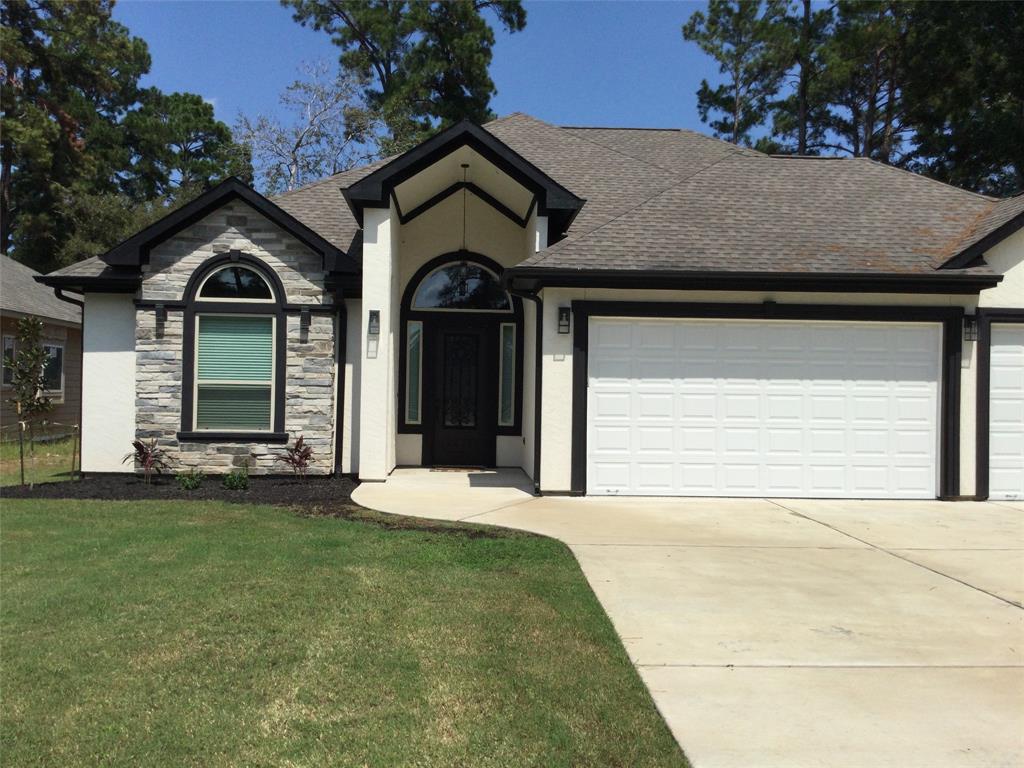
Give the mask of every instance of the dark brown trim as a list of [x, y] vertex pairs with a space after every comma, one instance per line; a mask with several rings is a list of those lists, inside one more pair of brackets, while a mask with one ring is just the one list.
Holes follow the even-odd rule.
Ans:
[[[185, 302], [183, 322], [183, 352], [182, 369], [181, 428], [179, 434], [189, 435], [188, 441], [197, 441], [196, 435], [220, 435], [223, 440], [239, 439], [266, 441], [277, 441], [261, 437], [242, 437], [246, 435], [287, 435], [285, 430], [286, 381], [288, 332], [283, 300], [286, 291], [277, 273], [259, 260], [248, 255], [233, 252], [209, 258], [192, 272], [184, 292]], [[196, 328], [195, 315], [217, 313], [264, 314], [272, 315], [277, 318], [275, 333], [274, 421], [271, 432], [246, 433], [194, 431], [193, 426]], [[252, 268], [271, 283], [275, 297], [275, 302], [231, 302], [195, 301], [197, 291], [206, 276], [225, 263], [241, 263]], [[208, 437], [214, 441], [218, 437]]]
[[[415, 290], [427, 275], [439, 267], [452, 262], [466, 261], [478, 263], [492, 271], [501, 280], [503, 269], [500, 264], [481, 254], [465, 250], [440, 255], [421, 266], [407, 284], [403, 292], [400, 313], [398, 360], [398, 408], [397, 430], [398, 434], [423, 434], [426, 421], [424, 411], [430, 411], [422, 406], [420, 424], [408, 424], [405, 418], [407, 325], [410, 320], [423, 321], [425, 334], [428, 322], [456, 314], [462, 317], [490, 322], [497, 328], [501, 323], [515, 322], [516, 328], [516, 369], [515, 418], [512, 426], [497, 426], [497, 436], [522, 436], [522, 426], [524, 331], [522, 300], [516, 295], [512, 295], [513, 313], [476, 313], [472, 312], [442, 313], [425, 310], [414, 310], [411, 306]], [[424, 404], [427, 399], [428, 391], [427, 387], [428, 377], [424, 376], [420, 386]], [[425, 369], [421, 359], [421, 371]]]
[[988, 234], [961, 251], [943, 264], [941, 269], [954, 269], [967, 267], [973, 262], [981, 257], [990, 249], [1024, 227], [1024, 210], [1016, 215]]
[[451, 196], [464, 189], [471, 193], [521, 228], [525, 228], [528, 220], [529, 211], [526, 217], [521, 217], [510, 208], [478, 186], [471, 182], [459, 181], [436, 194], [407, 213], [403, 214], [395, 198], [395, 203], [401, 225], [405, 225]]
[[589, 323], [590, 317], [636, 317], [858, 321], [943, 323], [942, 378], [939, 473], [938, 493], [941, 499], [959, 496], [960, 386], [961, 334], [963, 311], [960, 307], [928, 307], [839, 305], [739, 304], [592, 301], [573, 301], [573, 375], [571, 491], [582, 494], [586, 492], [587, 410]]
[[40, 275], [34, 276], [34, 280], [55, 289], [68, 290], [78, 293], [105, 293], [128, 294], [135, 293], [141, 285], [141, 274], [134, 274], [121, 277], [80, 277], [56, 275]]
[[1024, 309], [1016, 308], [980, 308], [975, 311], [978, 325], [976, 390], [976, 403], [975, 460], [976, 466], [975, 497], [979, 500], [985, 500], [989, 498], [990, 428], [991, 338], [991, 323], [1024, 323]]
[[287, 443], [289, 439], [288, 433], [283, 431], [261, 432], [239, 432], [189, 431], [181, 430], [176, 433], [178, 441], [195, 443], [212, 442], [250, 442], [273, 443]]
[[514, 267], [507, 270], [506, 278], [511, 286], [520, 290], [539, 290], [544, 287], [578, 287], [631, 289], [786, 291], [975, 294], [983, 289], [992, 287], [1002, 280], [1002, 275], [959, 274], [946, 272], [914, 274], [731, 272], [662, 270], [582, 269]]
[[242, 201], [322, 257], [324, 272], [359, 273], [359, 267], [342, 251], [273, 202], [234, 177], [229, 177], [195, 199], [124, 241], [100, 257], [103, 261], [112, 266], [137, 267], [148, 262], [150, 249], [233, 200]]
[[540, 213], [552, 219], [552, 229], [559, 233], [567, 231], [573, 219], [586, 201], [571, 192], [487, 131], [467, 121], [463, 121], [442, 131], [346, 188], [342, 189], [343, 195], [358, 223], [362, 226], [364, 208], [387, 207], [392, 189], [462, 146], [469, 146], [478, 154], [537, 196]]

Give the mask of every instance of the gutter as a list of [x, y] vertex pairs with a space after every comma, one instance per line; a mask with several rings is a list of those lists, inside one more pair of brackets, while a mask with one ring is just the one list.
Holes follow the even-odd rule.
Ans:
[[533, 462], [533, 477], [534, 491], [537, 496], [541, 495], [540, 483], [541, 475], [541, 466], [542, 394], [543, 364], [543, 301], [536, 290], [532, 291], [518, 290], [510, 288], [510, 293], [519, 297], [533, 302], [535, 307], [535, 332], [534, 431]]
[[508, 284], [521, 290], [538, 291], [543, 287], [568, 287], [689, 290], [741, 290], [756, 291], [773, 290], [831, 292], [855, 292], [976, 294], [981, 290], [996, 286], [1003, 278], [997, 274], [967, 275], [936, 272], [919, 274], [768, 272], [689, 271], [645, 269], [612, 269], [592, 270], [573, 268], [511, 267], [504, 276]]

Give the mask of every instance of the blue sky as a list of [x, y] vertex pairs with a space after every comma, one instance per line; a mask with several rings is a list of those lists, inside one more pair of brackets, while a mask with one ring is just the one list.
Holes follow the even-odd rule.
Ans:
[[[527, 3], [527, 29], [513, 35], [498, 30], [491, 73], [499, 92], [490, 105], [499, 115], [521, 110], [556, 124], [653, 127], [703, 128], [697, 115], [695, 94], [702, 78], [717, 79], [717, 67], [693, 45], [682, 41], [680, 27], [701, 2], [568, 2], [540, 0]], [[197, 92], [214, 104], [218, 118], [232, 125], [238, 113], [274, 113], [279, 92], [297, 76], [297, 67], [302, 61], [337, 60], [338, 51], [326, 34], [299, 26], [278, 2], [269, 0], [120, 0], [113, 16], [148, 43], [153, 61], [144, 85], [154, 85], [165, 91]]]

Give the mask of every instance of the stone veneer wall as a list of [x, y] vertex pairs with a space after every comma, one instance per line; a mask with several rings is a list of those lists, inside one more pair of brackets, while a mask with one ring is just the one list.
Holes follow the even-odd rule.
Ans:
[[[143, 275], [141, 298], [151, 301], [180, 301], [190, 276], [209, 258], [230, 250], [237, 250], [261, 260], [283, 281], [287, 304], [320, 304], [331, 300], [324, 294], [321, 258], [246, 204], [234, 201], [154, 249]], [[156, 438], [169, 454], [174, 470], [196, 468], [209, 473], [224, 473], [247, 463], [252, 474], [280, 473], [289, 471], [286, 465], [275, 460], [285, 451], [282, 444], [227, 442], [179, 443], [176, 435], [181, 425], [183, 330], [183, 312], [169, 309], [166, 322], [158, 327], [153, 309], [139, 309], [136, 313], [136, 430], [139, 438]], [[285, 374], [285, 428], [293, 439], [301, 434], [313, 449], [316, 460], [309, 474], [329, 474], [333, 468], [334, 436], [335, 316], [313, 313], [308, 333], [300, 333], [300, 317], [294, 313], [285, 317], [287, 340], [287, 368]]]

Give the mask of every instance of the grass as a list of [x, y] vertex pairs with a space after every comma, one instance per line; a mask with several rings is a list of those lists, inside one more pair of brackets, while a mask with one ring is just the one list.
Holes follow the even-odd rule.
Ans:
[[374, 524], [374, 512], [355, 520], [299, 517], [283, 509], [204, 502], [63, 502], [6, 500], [2, 506], [0, 740], [4, 765], [205, 766], [463, 766], [475, 768], [522, 766], [686, 766], [685, 762], [569, 551], [553, 540], [508, 531], [474, 539], [456, 526], [391, 531]]
[[[33, 452], [26, 437], [25, 446], [25, 483], [49, 482], [72, 479], [71, 465], [74, 442], [72, 438], [64, 438], [47, 442], [36, 442]], [[0, 486], [15, 485], [20, 483], [19, 443], [15, 440], [0, 443]], [[76, 455], [75, 460], [77, 466], [78, 460]]]

